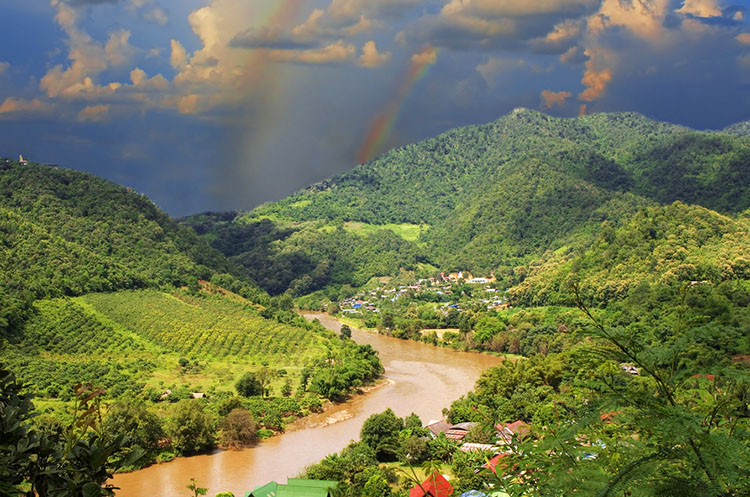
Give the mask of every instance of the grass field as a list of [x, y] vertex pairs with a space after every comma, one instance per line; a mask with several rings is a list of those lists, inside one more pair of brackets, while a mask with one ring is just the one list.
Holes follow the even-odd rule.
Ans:
[[397, 235], [407, 241], [416, 242], [419, 238], [421, 233], [429, 228], [429, 225], [403, 224], [391, 224], [377, 225], [359, 222], [348, 222], [344, 224], [344, 228], [351, 232], [366, 234], [374, 233], [379, 230], [386, 229], [393, 231]]

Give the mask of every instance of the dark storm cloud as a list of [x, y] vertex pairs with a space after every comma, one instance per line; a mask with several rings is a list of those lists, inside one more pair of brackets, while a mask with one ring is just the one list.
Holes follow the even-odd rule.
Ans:
[[[373, 121], [402, 94], [386, 146], [403, 145], [461, 125], [491, 121], [521, 105], [565, 116], [576, 115], [584, 99], [589, 112], [632, 110], [699, 128], [717, 128], [750, 117], [747, 89], [750, 82], [750, 13], [742, 1], [703, 0], [686, 9], [682, 0], [426, 0], [193, 0], [171, 4], [169, 25], [159, 27], [140, 23], [129, 0], [63, 0], [49, 8], [9, 12], [20, 23], [33, 16], [46, 19], [35, 43], [14, 43], [24, 33], [12, 24], [0, 42], [0, 60], [10, 64], [0, 88], [0, 155], [30, 154], [36, 159], [91, 171], [144, 192], [172, 214], [182, 215], [199, 210], [249, 208], [353, 167]], [[426, 69], [423, 78], [412, 78], [412, 56], [430, 46], [438, 48], [435, 64]], [[49, 74], [59, 77], [59, 91], [51, 96], [38, 83]], [[91, 9], [86, 17], [71, 6]], [[63, 41], [57, 28], [66, 23]], [[126, 46], [129, 58], [117, 57]], [[24, 66], [27, 59], [44, 63]], [[101, 122], [84, 122], [93, 116]]]

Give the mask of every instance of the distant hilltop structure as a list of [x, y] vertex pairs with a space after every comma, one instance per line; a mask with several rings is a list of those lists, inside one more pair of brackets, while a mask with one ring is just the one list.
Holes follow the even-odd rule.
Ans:
[[22, 165], [26, 165], [28, 164], [28, 160], [26, 159], [24, 159], [23, 155], [19, 155], [19, 163]]

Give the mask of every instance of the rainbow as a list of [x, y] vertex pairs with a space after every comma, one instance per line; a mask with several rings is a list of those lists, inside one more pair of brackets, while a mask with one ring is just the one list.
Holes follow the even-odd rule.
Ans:
[[362, 147], [357, 155], [358, 162], [363, 163], [371, 159], [377, 154], [382, 151], [395, 126], [398, 116], [407, 98], [417, 84], [426, 74], [430, 66], [435, 64], [439, 49], [429, 46], [412, 56], [408, 72], [395, 97], [381, 113], [375, 117], [371, 124]]

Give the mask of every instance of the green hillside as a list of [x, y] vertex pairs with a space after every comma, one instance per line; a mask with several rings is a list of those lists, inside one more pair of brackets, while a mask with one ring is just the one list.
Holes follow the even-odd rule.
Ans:
[[750, 136], [750, 121], [745, 121], [736, 123], [725, 128], [724, 131], [733, 135], [746, 137]]
[[[518, 284], [514, 269], [542, 258], [550, 250], [583, 250], [596, 238], [604, 221], [619, 227], [645, 207], [680, 201], [703, 206], [731, 216], [750, 207], [750, 143], [725, 133], [697, 132], [681, 126], [658, 122], [634, 113], [599, 114], [569, 119], [551, 117], [532, 110], [519, 109], [489, 124], [454, 129], [432, 139], [395, 149], [376, 159], [277, 202], [263, 205], [250, 212], [193, 216], [183, 220], [220, 251], [247, 270], [262, 287], [274, 295], [289, 290], [298, 296], [323, 288], [335, 295], [345, 285], [360, 286], [372, 276], [395, 276], [401, 271], [433, 266], [444, 270], [468, 269], [477, 273], [490, 272], [506, 275], [506, 284]], [[380, 263], [371, 264], [373, 247]], [[362, 225], [368, 230], [350, 229]]]
[[593, 243], [583, 252], [558, 253], [549, 255], [543, 263], [530, 265], [527, 278], [511, 290], [511, 298], [516, 304], [531, 305], [572, 304], [573, 297], [567, 283], [572, 280], [577, 281], [587, 301], [600, 304], [623, 299], [635, 291], [654, 285], [669, 287], [698, 283], [718, 285], [724, 282], [750, 281], [750, 217], [746, 214], [735, 218], [719, 214], [705, 208], [677, 202], [668, 206], [647, 208], [635, 215], [624, 225], [617, 229], [605, 222]]
[[[367, 357], [348, 349], [354, 344], [341, 342], [329, 330], [293, 315], [264, 318], [256, 305], [237, 295], [207, 285], [197, 295], [184, 291], [135, 290], [112, 293], [92, 293], [80, 297], [39, 300], [33, 304], [31, 316], [20, 331], [13, 332], [0, 342], [4, 358], [21, 379], [30, 383], [40, 397], [49, 400], [69, 398], [74, 385], [79, 382], [91, 382], [106, 389], [108, 398], [113, 399], [124, 396], [154, 400], [166, 389], [183, 390], [182, 396], [192, 391], [232, 394], [236, 381], [246, 372], [266, 366], [275, 372], [283, 370], [293, 385], [299, 384], [305, 367], [309, 377], [327, 371], [326, 357], [341, 355], [344, 368], [356, 368], [361, 375], [358, 381], [364, 382], [378, 372], [378, 368], [364, 367], [361, 361], [370, 361]], [[346, 390], [351, 382], [340, 386]]]
[[[325, 399], [338, 400], [382, 374], [382, 367], [374, 349], [358, 345], [298, 316], [283, 299], [272, 300], [246, 274], [190, 229], [170, 218], [143, 195], [89, 174], [47, 166], [1, 160], [0, 167], [0, 349], [2, 360], [35, 395], [38, 409], [53, 414], [53, 423], [66, 423], [76, 384], [83, 383], [103, 388], [105, 402], [125, 405], [150, 418], [155, 430], [149, 444], [135, 443], [147, 452], [133, 467], [144, 465], [163, 457], [209, 450], [219, 442], [222, 421], [235, 408], [246, 409], [253, 429], [262, 428], [266, 437], [302, 415], [319, 409]], [[206, 410], [206, 432], [199, 445], [185, 442], [172, 420], [184, 408]], [[240, 378], [256, 378], [251, 389], [237, 387]], [[194, 393], [205, 400], [190, 403]], [[172, 445], [161, 444], [166, 435]]]

